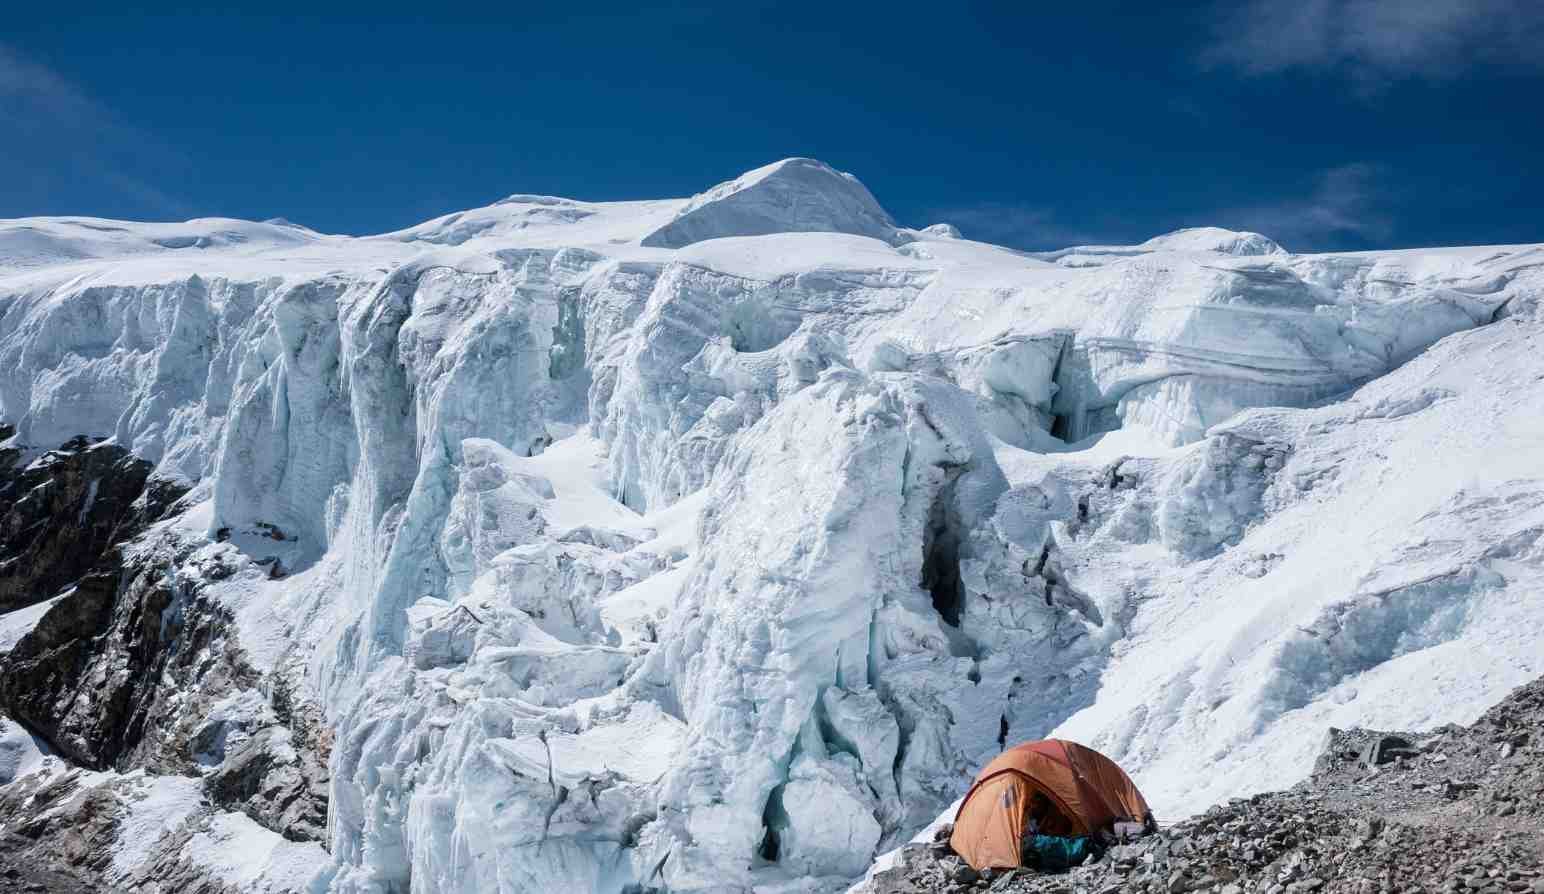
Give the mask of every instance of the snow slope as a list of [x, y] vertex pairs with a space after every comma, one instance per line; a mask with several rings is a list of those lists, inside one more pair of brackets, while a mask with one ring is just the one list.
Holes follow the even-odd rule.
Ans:
[[[1465, 719], [1541, 668], [1532, 631], [1544, 614], [1541, 303], [1544, 246], [1514, 246], [1298, 256], [1257, 234], [1191, 229], [1132, 246], [1086, 246], [1035, 256], [961, 238], [952, 228], [899, 229], [858, 180], [810, 160], [786, 159], [684, 200], [603, 204], [525, 195], [372, 238], [329, 237], [283, 223], [136, 224], [70, 218], [0, 222], [0, 415], [20, 449], [44, 449], [80, 433], [108, 437], [194, 489], [186, 514], [165, 524], [205, 544], [172, 573], [197, 577], [218, 556], [248, 569], [210, 582], [259, 671], [318, 707], [330, 732], [330, 865], [318, 870], [238, 813], [197, 834], [199, 863], [237, 888], [446, 891], [617, 890], [634, 881], [685, 890], [837, 890], [938, 816], [1003, 744], [1056, 731], [1097, 746], [1129, 768], [1163, 815], [1300, 776], [1326, 724], [1408, 727]], [[42, 609], [0, 616], [4, 649], [28, 632]]]

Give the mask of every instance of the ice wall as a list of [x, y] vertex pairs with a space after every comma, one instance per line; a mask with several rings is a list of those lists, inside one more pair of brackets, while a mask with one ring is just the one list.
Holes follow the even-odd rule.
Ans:
[[[1401, 727], [1415, 721], [1397, 674], [1453, 686], [1457, 715], [1520, 675], [1528, 660], [1512, 627], [1537, 617], [1537, 450], [1530, 447], [1541, 251], [1534, 247], [1298, 257], [1255, 235], [1196, 230], [1129, 247], [1088, 247], [1036, 258], [933, 231], [898, 231], [859, 183], [815, 163], [788, 161], [688, 201], [608, 205], [524, 197], [373, 240], [312, 236], [185, 255], [152, 241], [86, 245], [64, 224], [40, 226], [71, 260], [17, 265], [0, 278], [0, 414], [28, 449], [84, 433], [111, 436], [206, 498], [179, 524], [282, 570], [223, 584], [241, 629], [269, 673], [318, 707], [330, 729], [330, 886], [337, 891], [617, 890], [636, 882], [688, 890], [833, 889], [934, 818], [1003, 744], [1061, 729], [1118, 757], [1168, 810], [1279, 781], [1302, 749], [1298, 728], [1351, 713]], [[1483, 683], [1443, 658], [1487, 641]], [[1407, 488], [1400, 462], [1439, 483]], [[1513, 446], [1495, 463], [1480, 432]], [[1487, 464], [1473, 481], [1452, 471]]]

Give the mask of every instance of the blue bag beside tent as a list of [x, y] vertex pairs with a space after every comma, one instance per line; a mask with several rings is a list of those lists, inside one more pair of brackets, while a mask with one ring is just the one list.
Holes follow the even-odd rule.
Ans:
[[1093, 848], [1092, 838], [1088, 836], [1068, 837], [1036, 834], [1024, 837], [1024, 862], [1040, 869], [1052, 871], [1067, 869], [1081, 864], [1091, 855]]

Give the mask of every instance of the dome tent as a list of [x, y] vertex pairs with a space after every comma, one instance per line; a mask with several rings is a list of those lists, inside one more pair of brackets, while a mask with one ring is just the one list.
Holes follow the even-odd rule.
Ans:
[[951, 847], [975, 869], [1017, 867], [1022, 865], [1020, 849], [1028, 818], [1027, 811], [1036, 794], [1043, 795], [1052, 807], [1039, 826], [1041, 834], [1065, 836], [1088, 836], [1118, 821], [1146, 822], [1151, 815], [1147, 802], [1126, 773], [1104, 755], [1076, 743], [1055, 739], [1026, 742], [1004, 751], [981, 771], [958, 810], [950, 840]]

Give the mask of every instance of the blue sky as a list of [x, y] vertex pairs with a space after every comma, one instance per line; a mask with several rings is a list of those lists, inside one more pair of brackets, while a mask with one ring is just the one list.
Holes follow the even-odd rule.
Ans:
[[1208, 224], [1260, 230], [1295, 250], [1544, 241], [1544, 4], [1533, 0], [1307, 0], [1191, 5], [1108, 3], [829, 3], [590, 5], [577, 14], [553, 4], [373, 4], [318, 14], [310, 6], [269, 3], [248, 14], [165, 2], [151, 15], [116, 5], [16, 3], [0, 25], [0, 218], [66, 213], [159, 220], [218, 215], [259, 219], [281, 216], [327, 232], [376, 233], [522, 191], [600, 200], [687, 195], [781, 156], [810, 155], [857, 174], [903, 225], [952, 221], [970, 236], [1035, 249], [1091, 241], [1132, 241], [1182, 226]]

